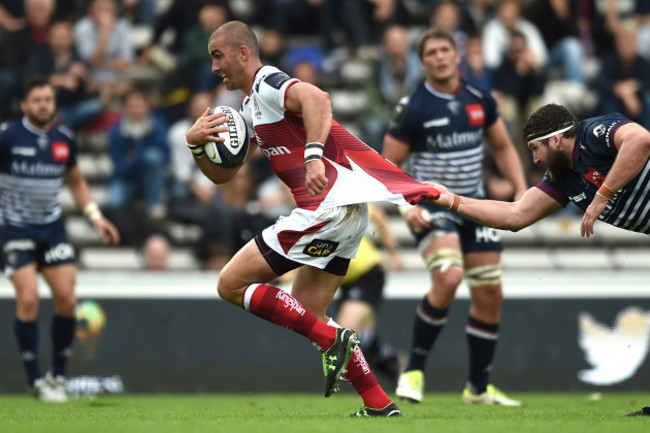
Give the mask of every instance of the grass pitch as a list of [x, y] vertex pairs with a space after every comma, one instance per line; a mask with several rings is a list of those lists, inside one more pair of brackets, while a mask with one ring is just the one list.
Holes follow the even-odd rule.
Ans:
[[591, 401], [586, 394], [513, 394], [525, 403], [521, 408], [469, 406], [462, 403], [459, 394], [427, 394], [423, 404], [399, 403], [405, 417], [382, 419], [348, 419], [341, 416], [360, 408], [361, 398], [351, 393], [343, 393], [328, 399], [316, 394], [226, 394], [204, 395], [140, 395], [100, 396], [94, 399], [74, 399], [65, 404], [45, 404], [25, 395], [0, 395], [0, 433], [76, 432], [109, 433], [145, 433], [240, 432], [263, 433], [271, 432], [294, 433], [317, 432], [391, 433], [404, 432], [448, 433], [463, 432], [494, 433], [518, 432], [561, 433], [588, 432], [618, 432], [633, 433], [650, 431], [650, 417], [621, 417], [627, 413], [650, 404], [650, 393], [620, 393], [604, 394], [600, 400]]

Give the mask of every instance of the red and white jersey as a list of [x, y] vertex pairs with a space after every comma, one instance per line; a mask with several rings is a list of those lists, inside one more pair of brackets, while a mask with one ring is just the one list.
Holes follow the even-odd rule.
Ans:
[[306, 170], [304, 160], [306, 134], [301, 114], [288, 112], [285, 107], [286, 94], [290, 86], [300, 81], [274, 67], [265, 65], [256, 73], [252, 93], [242, 102], [242, 115], [254, 132], [252, 136], [270, 162], [275, 173], [291, 190], [298, 207], [309, 210], [324, 209], [350, 204], [380, 201], [388, 201], [396, 204], [417, 203], [426, 198], [437, 198], [439, 193], [433, 186], [418, 182], [372, 149], [333, 120], [330, 133], [325, 144], [323, 160], [329, 182], [327, 188], [320, 195], [310, 196], [305, 185]]

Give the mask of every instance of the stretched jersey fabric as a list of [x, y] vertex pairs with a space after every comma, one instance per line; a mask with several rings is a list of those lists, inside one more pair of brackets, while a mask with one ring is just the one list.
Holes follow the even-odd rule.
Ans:
[[0, 209], [5, 224], [16, 226], [49, 224], [61, 218], [62, 209], [58, 198], [64, 172], [77, 163], [77, 146], [71, 131], [61, 125], [56, 125], [47, 131], [36, 128], [25, 119], [2, 125], [0, 131]]
[[410, 146], [409, 157], [409, 171], [418, 181], [431, 181], [443, 184], [453, 193], [478, 198], [485, 197], [482, 175], [482, 167], [484, 155], [484, 144], [483, 140], [485, 129], [494, 123], [498, 118], [496, 102], [488, 92], [461, 81], [458, 92], [454, 94], [448, 94], [435, 90], [428, 82], [424, 82], [410, 95], [403, 98], [395, 108], [388, 133], [396, 139]]
[[[573, 163], [574, 169], [567, 178], [561, 182], [551, 181], [548, 171], [537, 187], [565, 206], [571, 201], [584, 212], [592, 201], [596, 192], [603, 182], [613, 164], [618, 153], [614, 143], [614, 137], [619, 127], [631, 121], [617, 112], [607, 115], [591, 118], [581, 121], [578, 127], [576, 141], [573, 154]], [[599, 219], [616, 227], [636, 232], [650, 234], [650, 158], [645, 164], [640, 173], [613, 195]]]
[[378, 201], [388, 201], [398, 204], [417, 203], [426, 198], [438, 198], [439, 192], [431, 186], [418, 182], [384, 158], [334, 121], [325, 144], [323, 161], [329, 182], [325, 191], [313, 197], [309, 195], [305, 185], [305, 174], [304, 152], [306, 141], [306, 134], [301, 116], [287, 111], [285, 107], [286, 91], [298, 81], [273, 66], [264, 66], [256, 73], [252, 93], [242, 102], [242, 114], [253, 131], [255, 140], [270, 162], [275, 173], [291, 190], [298, 207], [309, 210], [324, 209], [351, 204]]

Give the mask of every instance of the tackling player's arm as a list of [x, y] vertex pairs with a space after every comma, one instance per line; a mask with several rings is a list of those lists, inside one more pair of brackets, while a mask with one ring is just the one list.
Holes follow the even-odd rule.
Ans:
[[614, 144], [618, 150], [616, 158], [601, 187], [584, 214], [581, 223], [581, 235], [589, 237], [594, 233], [594, 224], [606, 207], [609, 200], [613, 194], [624, 186], [638, 174], [645, 165], [650, 155], [650, 133], [638, 123], [628, 123], [621, 126], [614, 135]]
[[[329, 94], [308, 83], [298, 82], [289, 87], [286, 94], [285, 108], [289, 111], [295, 113], [301, 113], [306, 133], [306, 143], [321, 143], [324, 147], [330, 132], [332, 121], [332, 108]], [[310, 195], [314, 196], [323, 192], [329, 183], [325, 173], [325, 167], [320, 157], [306, 161], [306, 170], [305, 185]]]
[[552, 198], [540, 189], [536, 187], [529, 188], [518, 201], [511, 202], [477, 199], [458, 196], [450, 192], [441, 184], [433, 184], [440, 192], [440, 197], [430, 202], [445, 208], [456, 210], [461, 214], [489, 227], [516, 232], [562, 209], [562, 204]]
[[121, 239], [119, 233], [115, 226], [103, 216], [99, 207], [92, 199], [91, 193], [88, 184], [80, 170], [77, 163], [67, 169], [65, 173], [65, 180], [79, 209], [82, 209], [85, 215], [93, 224], [103, 239], [104, 244], [117, 245]]
[[[208, 142], [224, 142], [223, 138], [217, 136], [216, 134], [220, 132], [228, 132], [228, 126], [222, 126], [227, 120], [223, 113], [217, 112], [211, 114], [211, 108], [208, 106], [204, 112], [186, 132], [186, 143], [190, 149], [203, 145]], [[220, 184], [225, 183], [232, 179], [241, 166], [234, 168], [223, 168], [213, 163], [207, 158], [194, 158], [203, 174], [216, 184]], [[251, 140], [246, 161], [251, 157], [256, 149], [257, 145], [255, 141]]]
[[515, 191], [515, 200], [520, 199], [527, 190], [527, 186], [524, 175], [521, 161], [508, 134], [506, 127], [502, 119], [498, 118], [495, 122], [486, 129], [485, 134], [488, 142], [492, 151], [494, 160], [500, 172], [512, 185]]

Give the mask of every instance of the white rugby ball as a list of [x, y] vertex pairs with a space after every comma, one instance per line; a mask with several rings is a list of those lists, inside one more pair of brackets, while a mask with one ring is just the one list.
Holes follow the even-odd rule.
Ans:
[[235, 168], [240, 166], [245, 162], [249, 147], [250, 140], [248, 133], [248, 129], [245, 121], [237, 109], [227, 106], [217, 106], [212, 109], [212, 113], [223, 112], [227, 118], [227, 122], [220, 126], [227, 126], [229, 131], [219, 133], [214, 135], [225, 139], [223, 142], [209, 142], [204, 145], [204, 149], [207, 157], [214, 163], [223, 168]]

